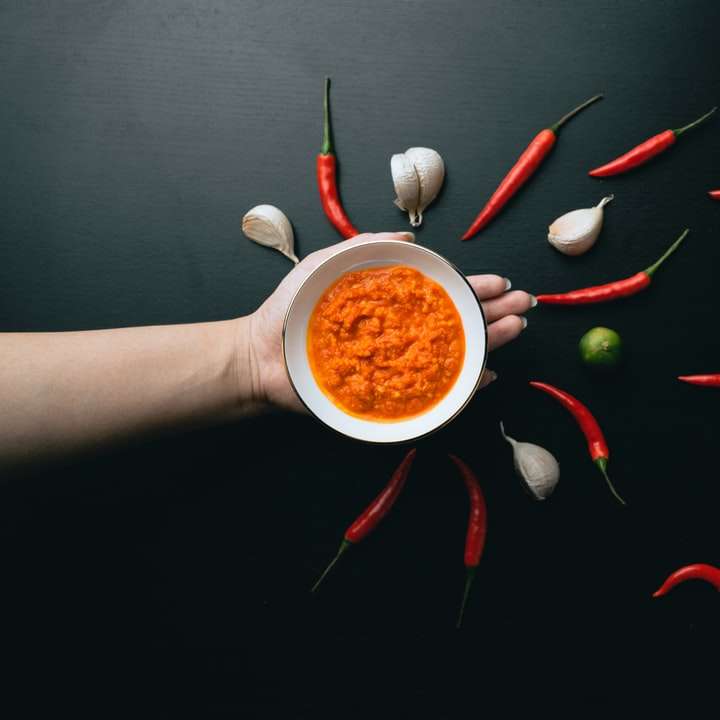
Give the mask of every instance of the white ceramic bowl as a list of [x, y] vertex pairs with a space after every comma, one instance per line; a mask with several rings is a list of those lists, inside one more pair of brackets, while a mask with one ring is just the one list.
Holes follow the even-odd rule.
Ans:
[[[377, 443], [397, 443], [417, 439], [438, 429], [458, 415], [477, 390], [485, 365], [487, 354], [487, 328], [482, 308], [473, 290], [461, 272], [447, 260], [427, 248], [403, 241], [377, 240], [341, 249], [325, 261], [307, 277], [296, 293], [286, 314], [283, 333], [283, 352], [290, 381], [304, 404], [323, 423], [342, 434], [360, 440]], [[442, 400], [424, 413], [407, 419], [389, 422], [363, 419], [348, 414], [333, 403], [318, 386], [311, 369], [307, 352], [307, 336], [309, 320], [319, 298], [332, 283], [345, 273], [364, 268], [398, 264], [414, 268], [440, 284], [455, 304], [463, 323], [466, 349], [463, 367], [455, 383]]]

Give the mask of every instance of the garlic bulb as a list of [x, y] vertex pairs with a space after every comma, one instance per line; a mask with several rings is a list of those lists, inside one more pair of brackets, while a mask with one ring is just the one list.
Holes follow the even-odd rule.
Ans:
[[559, 480], [559, 464], [553, 455], [545, 449], [532, 443], [520, 442], [506, 435], [502, 421], [500, 426], [503, 437], [513, 447], [514, 465], [517, 473], [524, 481], [526, 486], [537, 500], [544, 500], [552, 494]]
[[247, 237], [257, 243], [277, 250], [294, 262], [298, 264], [299, 260], [294, 253], [294, 235], [291, 224], [285, 214], [275, 206], [269, 205], [258, 205], [247, 212], [242, 220], [242, 230]]
[[445, 172], [444, 163], [441, 156], [434, 150], [427, 148], [413, 147], [400, 154], [396, 154], [391, 157], [391, 173], [397, 197], [394, 202], [401, 210], [408, 212], [411, 226], [416, 227], [421, 225], [424, 211], [436, 197], [443, 184]]
[[603, 222], [603, 209], [615, 196], [609, 195], [601, 200], [597, 207], [581, 209], [569, 212], [556, 219], [549, 227], [548, 241], [559, 251], [567, 255], [576, 256], [586, 252], [594, 245], [601, 230]]

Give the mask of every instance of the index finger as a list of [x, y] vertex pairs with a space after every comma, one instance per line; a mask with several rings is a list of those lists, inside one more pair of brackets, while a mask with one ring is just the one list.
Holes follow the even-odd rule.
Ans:
[[509, 280], [498, 275], [490, 274], [478, 275], [468, 276], [467, 279], [480, 300], [485, 300], [499, 296], [511, 288], [511, 284]]
[[334, 254], [348, 247], [362, 244], [374, 241], [390, 240], [410, 242], [415, 242], [415, 237], [413, 232], [402, 232], [362, 233], [348, 240], [344, 240], [330, 246], [314, 252], [307, 256], [300, 264], [304, 268], [312, 270]]
[[339, 250], [350, 245], [357, 245], [372, 241], [395, 240], [410, 242], [415, 242], [415, 235], [411, 232], [402, 231], [400, 232], [362, 233], [348, 240], [342, 241], [320, 251], [329, 250]]

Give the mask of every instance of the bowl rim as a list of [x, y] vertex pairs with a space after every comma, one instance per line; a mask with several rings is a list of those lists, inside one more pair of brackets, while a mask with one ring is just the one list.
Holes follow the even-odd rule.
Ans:
[[[375, 445], [389, 446], [402, 445], [419, 441], [437, 433], [455, 419], [466, 408], [477, 392], [487, 368], [488, 350], [488, 323], [482, 304], [472, 286], [463, 272], [452, 262], [437, 252], [417, 243], [400, 240], [381, 239], [358, 243], [345, 248], [341, 248], [324, 260], [305, 277], [293, 294], [284, 316], [281, 341], [284, 365], [286, 374], [293, 390], [300, 401], [314, 419], [340, 436], [359, 442]], [[305, 401], [292, 379], [287, 356], [286, 339], [286, 332], [292, 309], [298, 296], [305, 285], [322, 267], [339, 255], [349, 252], [358, 247], [371, 244], [376, 245], [396, 245], [409, 246], [432, 256], [452, 269], [467, 286], [475, 300], [483, 322], [485, 337], [484, 353], [479, 374], [472, 389], [463, 402], [454, 413], [441, 423], [426, 432], [408, 439], [387, 441], [362, 439], [346, 433], [321, 419]]]

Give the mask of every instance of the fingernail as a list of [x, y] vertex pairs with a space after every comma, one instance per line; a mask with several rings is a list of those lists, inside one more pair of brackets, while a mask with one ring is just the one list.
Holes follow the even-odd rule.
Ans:
[[490, 369], [486, 369], [484, 373], [484, 374], [487, 379], [485, 384], [489, 384], [493, 382], [498, 378], [498, 374], [494, 371]]
[[411, 242], [415, 242], [415, 234], [411, 232], [407, 231], [402, 231], [397, 233], [399, 235], [404, 237], [407, 241]]
[[522, 329], [524, 330], [527, 326], [528, 322], [526, 317], [524, 316], [520, 316], [520, 317], [522, 324]]
[[506, 278], [505, 279], [505, 291], [509, 291], [512, 287], [512, 283], [511, 283], [510, 279]]
[[538, 302], [537, 298], [533, 295], [530, 295], [530, 300], [531, 304], [530, 307], [532, 308], [536, 306], [537, 306]]

